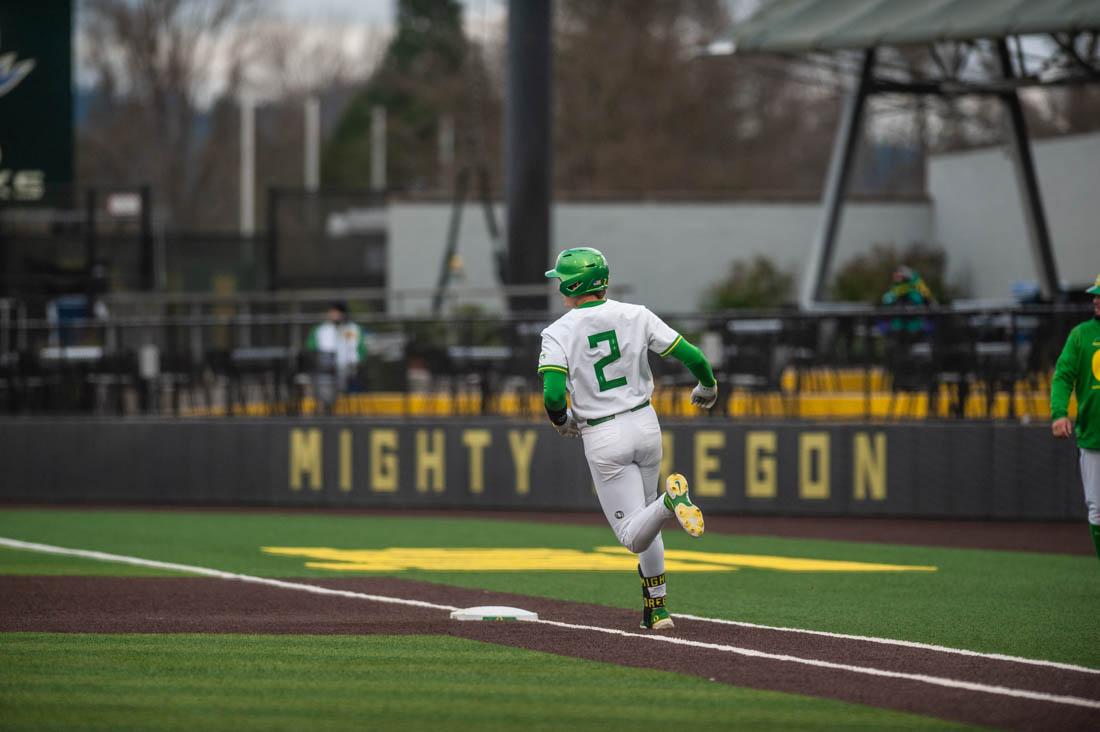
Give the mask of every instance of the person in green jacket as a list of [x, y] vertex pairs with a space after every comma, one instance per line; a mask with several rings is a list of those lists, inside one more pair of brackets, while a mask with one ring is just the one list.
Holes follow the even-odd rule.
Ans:
[[[892, 273], [892, 286], [882, 296], [881, 305], [891, 307], [916, 307], [937, 305], [936, 298], [919, 273], [907, 266], [901, 265]], [[904, 333], [912, 336], [927, 330], [929, 325], [924, 317], [909, 317], [907, 318], [893, 318], [889, 324], [890, 333]]]
[[892, 275], [892, 283], [890, 288], [881, 298], [883, 305], [907, 305], [911, 306], [936, 305], [936, 299], [933, 293], [919, 274], [910, 267], [902, 265], [897, 268]]
[[[1093, 295], [1093, 318], [1076, 326], [1069, 335], [1057, 363], [1052, 385], [1051, 402], [1052, 430], [1054, 437], [1063, 439], [1075, 434], [1080, 454], [1080, 467], [1091, 533], [1098, 557], [1100, 557], [1100, 275], [1086, 292]], [[1070, 392], [1075, 392], [1078, 406], [1076, 427], [1067, 415]]]

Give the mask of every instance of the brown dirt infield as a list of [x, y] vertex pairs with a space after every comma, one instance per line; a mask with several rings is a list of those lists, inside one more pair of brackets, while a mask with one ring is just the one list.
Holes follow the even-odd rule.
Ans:
[[[2, 577], [0, 584], [0, 633], [21, 631], [131, 633], [440, 634], [605, 662], [684, 673], [733, 685], [823, 697], [1007, 729], [1098, 729], [1100, 710], [927, 684], [915, 680], [877, 677], [841, 669], [825, 669], [787, 661], [656, 642], [637, 629], [638, 611], [628, 610], [432, 584], [388, 577], [295, 580], [327, 587], [461, 607], [490, 604], [514, 605], [538, 611], [542, 619], [622, 630], [626, 636], [529, 623], [463, 623], [451, 621], [446, 611], [389, 605], [358, 598], [326, 596], [235, 581], [198, 578]], [[667, 636], [764, 652], [903, 673], [920, 674], [1045, 693], [1100, 700], [1100, 674], [855, 640], [680, 619]]]

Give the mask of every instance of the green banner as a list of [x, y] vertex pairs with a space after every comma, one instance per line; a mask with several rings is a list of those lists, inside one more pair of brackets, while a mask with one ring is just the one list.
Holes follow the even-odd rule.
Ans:
[[41, 202], [53, 186], [68, 186], [73, 181], [72, 0], [34, 0], [30, 2], [0, 2], [0, 153], [0, 204]]

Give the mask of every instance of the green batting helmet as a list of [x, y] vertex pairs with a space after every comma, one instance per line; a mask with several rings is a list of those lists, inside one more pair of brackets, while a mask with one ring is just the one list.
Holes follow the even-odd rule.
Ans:
[[599, 292], [608, 288], [609, 266], [603, 254], [594, 248], [586, 247], [577, 247], [564, 250], [558, 255], [554, 269], [544, 272], [547, 279], [560, 279], [559, 290], [564, 296], [577, 296]]
[[1100, 275], [1098, 275], [1095, 282], [1094, 286], [1086, 290], [1086, 293], [1094, 295], [1100, 295]]

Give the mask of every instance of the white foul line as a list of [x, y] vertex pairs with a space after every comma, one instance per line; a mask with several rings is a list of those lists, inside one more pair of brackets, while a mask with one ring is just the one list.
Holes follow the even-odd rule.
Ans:
[[[920, 674], [915, 674], [842, 664], [782, 654], [774, 654], [741, 647], [690, 640], [654, 634], [643, 634], [598, 626], [583, 625], [540, 619], [534, 623], [574, 630], [587, 631], [731, 653], [744, 656], [883, 677], [910, 680], [928, 684], [1011, 697], [1100, 709], [1100, 701], [1078, 697], [1058, 695]], [[454, 606], [329, 588], [320, 586], [228, 572], [204, 567], [165, 562], [90, 550], [73, 549], [0, 537], [0, 546], [50, 554], [71, 556], [238, 581], [322, 595], [346, 597], [383, 603], [448, 611], [460, 609]], [[706, 620], [711, 619], [676, 614], [687, 619]], [[1083, 667], [1069, 667], [1073, 670], [1094, 671]], [[867, 640], [860, 636], [849, 636], [856, 639]]]
[[773, 631], [778, 631], [873, 643], [933, 651], [937, 652], [1024, 664], [1055, 668], [1069, 671], [1100, 675], [1100, 669], [1066, 663], [994, 653], [986, 653], [946, 646], [910, 641], [869, 636], [865, 636], [759, 624], [742, 621], [705, 617], [676, 612], [675, 617], [696, 621]]
[[786, 662], [876, 676], [911, 680], [941, 686], [1013, 697], [1100, 709], [1100, 701], [1078, 697], [1058, 695], [933, 676], [892, 671], [817, 660], [782, 654], [774, 654], [740, 647], [689, 640], [654, 634], [648, 635], [595, 626], [587, 626], [540, 619], [538, 622], [559, 627], [581, 630], [590, 630], [628, 637], [632, 637], [733, 653], [744, 656]]
[[228, 572], [197, 566], [172, 563], [89, 550], [74, 549], [23, 541], [0, 537], [0, 546], [7, 546], [12, 548], [51, 554], [74, 556], [108, 562], [132, 565], [239, 581], [317, 594], [362, 599], [383, 603], [451, 611], [460, 608], [421, 601], [398, 598], [341, 590], [306, 584]]

